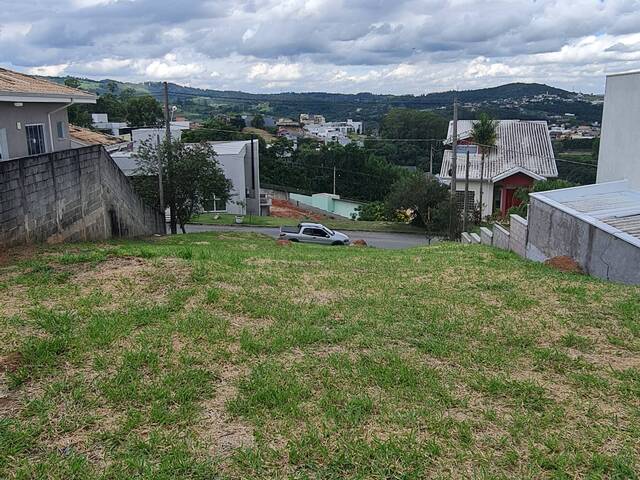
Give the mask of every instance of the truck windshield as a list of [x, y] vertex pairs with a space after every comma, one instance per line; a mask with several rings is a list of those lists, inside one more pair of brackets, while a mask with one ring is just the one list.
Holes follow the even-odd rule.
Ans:
[[330, 229], [326, 227], [324, 227], [324, 230], [330, 235], [334, 235], [334, 232]]

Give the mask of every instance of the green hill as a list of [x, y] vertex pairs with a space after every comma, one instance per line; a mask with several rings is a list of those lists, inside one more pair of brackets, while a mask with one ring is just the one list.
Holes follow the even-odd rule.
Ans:
[[[342, 120], [350, 118], [372, 122], [368, 126], [375, 126], [381, 117], [391, 108], [407, 108], [435, 110], [449, 116], [455, 94], [461, 104], [478, 102], [480, 108], [490, 112], [498, 118], [546, 119], [554, 115], [573, 113], [583, 122], [601, 121], [602, 106], [579, 99], [576, 93], [537, 83], [512, 83], [490, 88], [460, 91], [435, 92], [422, 95], [382, 95], [369, 93], [345, 94], [320, 92], [257, 94], [243, 92], [202, 89], [170, 83], [169, 88], [171, 102], [181, 107], [182, 111], [193, 118], [205, 118], [213, 113], [262, 113], [271, 115], [297, 118], [300, 113], [307, 112], [322, 114], [329, 120]], [[110, 84], [115, 84], [120, 92], [129, 87], [140, 93], [149, 93], [161, 101], [163, 93], [162, 82], [126, 83], [106, 79], [102, 80], [81, 79], [81, 88], [99, 94], [108, 93]], [[503, 102], [514, 101], [541, 94], [553, 94], [560, 99], [523, 107]], [[62, 83], [66, 77], [49, 77], [54, 81]], [[462, 108], [461, 113], [465, 115], [473, 115], [473, 110], [466, 111]], [[499, 100], [504, 104], [495, 104]]]

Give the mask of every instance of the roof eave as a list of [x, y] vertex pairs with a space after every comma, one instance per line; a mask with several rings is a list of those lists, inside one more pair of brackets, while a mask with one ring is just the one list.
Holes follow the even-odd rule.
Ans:
[[97, 100], [97, 97], [93, 95], [72, 95], [50, 94], [39, 94], [12, 92], [0, 92], [0, 101], [5, 102], [41, 103], [74, 103], [95, 104]]

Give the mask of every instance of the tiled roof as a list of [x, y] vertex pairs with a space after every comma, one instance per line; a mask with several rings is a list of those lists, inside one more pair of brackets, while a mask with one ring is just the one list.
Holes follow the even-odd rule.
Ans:
[[69, 134], [72, 139], [80, 143], [87, 145], [112, 145], [125, 142], [124, 139], [115, 136], [69, 124]]
[[0, 99], [4, 96], [16, 95], [58, 97], [80, 99], [95, 99], [96, 97], [89, 93], [42, 79], [1, 68], [0, 69]]
[[[499, 120], [497, 127], [496, 145], [485, 154], [485, 161], [483, 178], [489, 179], [515, 167], [521, 167], [536, 174], [546, 177], [557, 177], [558, 173], [551, 142], [546, 121]], [[480, 172], [481, 154], [470, 154], [470, 163], [469, 178], [476, 180], [480, 178]], [[471, 139], [470, 133], [473, 126], [473, 120], [459, 120], [458, 125], [458, 140]], [[444, 178], [450, 178], [452, 150], [445, 150], [440, 175]], [[458, 153], [457, 168], [457, 179], [465, 178], [466, 160], [466, 154]], [[453, 122], [450, 122], [446, 144], [451, 142]]]

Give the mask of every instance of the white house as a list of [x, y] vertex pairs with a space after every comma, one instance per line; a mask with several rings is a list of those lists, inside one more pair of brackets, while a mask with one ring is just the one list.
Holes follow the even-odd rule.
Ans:
[[[531, 186], [534, 181], [557, 177], [558, 173], [548, 129], [546, 121], [498, 120], [495, 146], [485, 153], [484, 171], [482, 176], [483, 182], [483, 202], [482, 214], [483, 218], [491, 215], [496, 210], [505, 215], [509, 208], [519, 203], [514, 194], [518, 188]], [[459, 203], [463, 205], [464, 199], [466, 168], [466, 155], [469, 151], [469, 204], [479, 203], [481, 154], [480, 147], [474, 143], [472, 136], [473, 120], [458, 120], [458, 134], [456, 188], [459, 193]], [[451, 180], [452, 172], [452, 150], [445, 150], [439, 178], [448, 184]], [[449, 122], [446, 144], [450, 145], [453, 137], [453, 122]]]
[[[244, 214], [259, 215], [268, 213], [269, 201], [266, 197], [260, 197], [259, 162], [259, 142], [248, 140], [244, 141], [234, 141], [210, 142], [216, 154], [216, 159], [222, 167], [226, 178], [230, 179], [233, 185], [232, 198], [228, 203], [217, 202], [213, 205], [205, 206], [209, 210], [237, 214]], [[121, 151], [111, 153], [112, 157], [121, 170], [128, 176], [136, 175], [135, 147], [133, 152]], [[151, 138], [156, 138], [152, 133]]]

